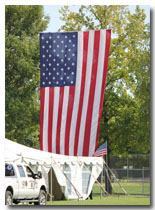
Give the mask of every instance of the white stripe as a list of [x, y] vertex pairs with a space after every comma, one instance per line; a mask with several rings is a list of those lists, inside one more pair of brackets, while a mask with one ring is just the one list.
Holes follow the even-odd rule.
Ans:
[[74, 144], [76, 128], [78, 112], [79, 102], [81, 86], [81, 80], [82, 70], [83, 52], [83, 32], [78, 32], [78, 44], [77, 61], [77, 67], [76, 80], [75, 91], [74, 102], [72, 116], [70, 132], [69, 147], [69, 155], [74, 155]]
[[56, 153], [56, 137], [57, 125], [58, 115], [59, 99], [60, 89], [59, 87], [55, 87], [54, 90], [54, 99], [53, 114], [53, 119], [52, 134], [52, 152], [55, 153]]
[[106, 36], [106, 30], [101, 30], [100, 33], [100, 39], [98, 63], [97, 75], [95, 91], [94, 101], [93, 110], [92, 118], [91, 131], [90, 137], [89, 152], [89, 156], [92, 156], [94, 154], [96, 141], [97, 130], [98, 124], [99, 110], [100, 106], [100, 102], [102, 87], [103, 75], [104, 69], [103, 71], [104, 65], [105, 48]]
[[87, 111], [88, 105], [89, 94], [91, 78], [92, 66], [93, 55], [94, 41], [94, 31], [90, 31], [89, 34], [88, 51], [87, 65], [86, 74], [86, 79], [84, 95], [84, 99], [82, 113], [81, 121], [80, 126], [79, 136], [78, 151], [78, 156], [81, 156], [83, 151], [84, 137], [85, 128], [86, 120]]
[[68, 105], [69, 93], [69, 86], [65, 86], [67, 87], [64, 87], [64, 94], [63, 101], [62, 114], [61, 123], [60, 138], [60, 154], [65, 154], [65, 132], [66, 126], [67, 110]]
[[43, 125], [43, 149], [44, 151], [48, 151], [48, 121], [49, 105], [49, 87], [46, 87], [45, 90], [45, 99], [44, 110]]

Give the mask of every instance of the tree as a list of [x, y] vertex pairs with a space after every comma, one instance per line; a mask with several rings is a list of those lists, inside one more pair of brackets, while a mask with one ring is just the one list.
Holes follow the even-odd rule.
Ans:
[[92, 6], [80, 6], [78, 13], [70, 11], [68, 6], [63, 7], [59, 12], [62, 14], [61, 19], [66, 23], [59, 29], [66, 31], [87, 30], [112, 29], [112, 38], [111, 42], [109, 62], [107, 78], [103, 109], [100, 130], [99, 145], [106, 141], [108, 142], [108, 162], [110, 166], [110, 155], [115, 154], [117, 155], [121, 154], [126, 155], [130, 152], [141, 152], [146, 154], [150, 152], [150, 118], [149, 114], [150, 110], [150, 60], [149, 61], [150, 53], [149, 47], [150, 37], [150, 32], [147, 24], [145, 24], [145, 12], [137, 6], [134, 14], [131, 13], [126, 6], [108, 6], [94, 5]]
[[5, 26], [6, 56], [6, 71], [5, 76], [6, 92], [5, 96], [6, 100], [5, 117], [6, 124], [5, 128], [6, 132], [6, 138], [31, 146], [38, 148], [39, 146], [39, 112], [40, 108], [39, 101], [39, 79], [40, 75], [39, 68], [39, 44], [38, 33], [46, 29], [49, 19], [48, 17], [43, 14], [43, 6], [30, 6], [8, 5], [5, 9], [5, 13], [6, 17], [5, 22]]

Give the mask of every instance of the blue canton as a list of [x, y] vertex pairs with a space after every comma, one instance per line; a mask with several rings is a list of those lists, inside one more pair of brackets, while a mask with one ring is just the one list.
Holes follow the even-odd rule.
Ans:
[[40, 75], [41, 73], [40, 80], [40, 86], [42, 87], [59, 86], [57, 87], [66, 86], [74, 86], [76, 81], [77, 58], [77, 32], [67, 32], [63, 33], [40, 33]]

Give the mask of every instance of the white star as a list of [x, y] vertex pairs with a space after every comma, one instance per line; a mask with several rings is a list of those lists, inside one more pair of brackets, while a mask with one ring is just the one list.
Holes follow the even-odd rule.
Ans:
[[45, 83], [46, 82], [42, 82], [43, 86]]
[[53, 77], [53, 80], [55, 80], [55, 77]]
[[61, 68], [61, 72], [62, 71], [65, 69]]
[[72, 66], [76, 65], [74, 64], [76, 63], [72, 63]]
[[51, 75], [51, 72], [49, 72], [49, 75]]
[[57, 63], [57, 66], [59, 66], [59, 63]]
[[44, 40], [44, 36], [42, 36], [42, 40]]
[[69, 43], [71, 43], [71, 40], [69, 40]]
[[45, 55], [41, 56], [44, 58], [45, 58]]
[[72, 49], [68, 49], [69, 53], [71, 50]]
[[56, 40], [52, 41], [55, 43], [56, 43]]
[[45, 73], [41, 74], [44, 76], [45, 76]]
[[66, 68], [69, 70], [70, 70], [70, 67]]
[[71, 81], [71, 84], [73, 84], [73, 81]]
[[59, 48], [59, 45], [57, 45], [57, 48]]
[[48, 41], [47, 39], [46, 43], [50, 42]]
[[52, 39], [51, 35], [50, 37], [49, 35], [49, 39]]
[[62, 43], [64, 43], [63, 39], [61, 42]]
[[59, 72], [55, 73], [58, 75], [59, 75]]
[[42, 47], [43, 48], [45, 48], [44, 44]]
[[49, 44], [49, 48], [52, 48], [51, 44], [50, 46]]
[[67, 39], [67, 36], [65, 36], [65, 39]]
[[74, 72], [70, 73], [73, 75], [74, 75]]
[[41, 66], [45, 67], [47, 65], [44, 64]]
[[62, 76], [60, 79], [63, 80]]
[[76, 37], [74, 33], [73, 38], [75, 38]]
[[51, 54], [49, 54], [49, 57], [51, 57]]
[[51, 63], [49, 63], [49, 66], [51, 66]]
[[49, 84], [51, 84], [51, 81], [49, 81]]

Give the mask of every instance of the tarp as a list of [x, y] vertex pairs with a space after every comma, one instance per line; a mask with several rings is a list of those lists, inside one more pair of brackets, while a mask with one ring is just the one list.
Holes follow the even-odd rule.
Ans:
[[[5, 161], [24, 162], [28, 164], [35, 170], [41, 170], [43, 173], [48, 184], [48, 171], [52, 168], [58, 183], [65, 198], [68, 199], [79, 199], [79, 194], [83, 200], [88, 197], [92, 189], [94, 183], [100, 174], [103, 168], [103, 159], [100, 157], [80, 157], [61, 155], [47, 152], [31, 148], [6, 139], [5, 142]], [[54, 189], [52, 193], [54, 194]]]

